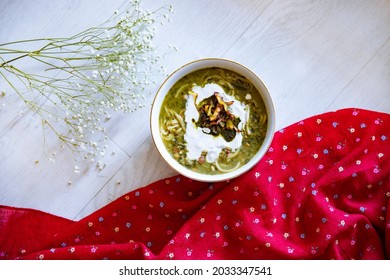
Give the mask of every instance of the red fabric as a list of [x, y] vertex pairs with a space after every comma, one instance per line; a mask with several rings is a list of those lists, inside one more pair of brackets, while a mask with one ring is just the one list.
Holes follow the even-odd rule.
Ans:
[[72, 221], [34, 210], [5, 207], [0, 207], [0, 259], [242, 259], [384, 259], [390, 256], [390, 213], [389, 209], [390, 187], [390, 133], [390, 115], [359, 109], [346, 109], [309, 118], [276, 133], [271, 147], [263, 159], [249, 172], [231, 181], [212, 184], [196, 182], [181, 176], [177, 176], [159, 181], [125, 195], [80, 221]]

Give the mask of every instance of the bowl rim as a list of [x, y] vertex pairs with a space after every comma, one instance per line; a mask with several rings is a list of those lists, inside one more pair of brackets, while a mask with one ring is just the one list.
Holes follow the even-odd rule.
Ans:
[[[245, 173], [254, 167], [264, 156], [268, 150], [272, 142], [275, 130], [275, 126], [276, 120], [274, 104], [268, 89], [262, 79], [253, 71], [244, 65], [236, 61], [225, 58], [210, 57], [192, 60], [179, 67], [166, 77], [157, 90], [153, 99], [150, 111], [150, 129], [153, 142], [158, 152], [168, 165], [181, 175], [194, 180], [204, 182], [217, 182], [229, 180], [237, 177]], [[245, 164], [239, 168], [231, 172], [213, 175], [200, 173], [191, 170], [183, 166], [174, 159], [165, 148], [165, 146], [159, 134], [159, 123], [153, 123], [155, 113], [159, 115], [161, 106], [156, 106], [156, 100], [163, 94], [162, 101], [163, 101], [170, 88], [180, 79], [186, 75], [195, 71], [202, 69], [213, 67], [213, 66], [198, 67], [178, 77], [167, 90], [162, 94], [161, 91], [176, 73], [192, 65], [210, 62], [211, 63], [215, 61], [232, 65], [245, 71], [241, 72], [227, 68], [223, 66], [214, 66], [234, 71], [248, 78], [243, 72], [249, 73], [253, 76], [250, 80], [253, 84], [255, 79], [256, 79], [255, 85], [259, 92], [265, 104], [268, 120], [266, 134], [264, 139], [259, 149], [253, 157]], [[161, 151], [159, 143], [161, 143], [164, 151]], [[260, 84], [261, 89], [257, 88]]]

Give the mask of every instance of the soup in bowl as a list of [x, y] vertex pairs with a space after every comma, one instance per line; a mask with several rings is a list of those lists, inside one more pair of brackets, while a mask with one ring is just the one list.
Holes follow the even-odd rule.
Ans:
[[236, 177], [252, 168], [264, 155], [270, 146], [274, 132], [275, 120], [274, 108], [269, 92], [259, 77], [245, 66], [231, 60], [211, 58], [191, 62], [183, 66], [171, 74], [163, 83], [156, 94], [151, 111], [151, 131], [154, 142], [159, 152], [169, 165], [181, 174], [194, 180], [212, 182], [227, 180]]

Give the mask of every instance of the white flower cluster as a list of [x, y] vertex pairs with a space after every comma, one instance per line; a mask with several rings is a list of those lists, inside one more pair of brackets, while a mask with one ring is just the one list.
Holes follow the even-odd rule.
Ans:
[[[63, 143], [85, 159], [93, 161], [104, 156], [107, 148], [107, 138], [105, 134], [104, 123], [111, 119], [112, 111], [132, 112], [145, 106], [145, 93], [155, 82], [153, 78], [163, 73], [164, 68], [157, 66], [161, 57], [157, 54], [152, 42], [156, 32], [156, 24], [162, 24], [169, 20], [168, 14], [173, 12], [172, 7], [164, 8], [154, 11], [143, 11], [140, 7], [138, 0], [133, 0], [123, 12], [116, 11], [112, 17], [100, 26], [90, 28], [71, 37], [58, 39], [36, 39], [46, 44], [40, 49], [7, 61], [0, 58], [0, 75], [4, 71], [16, 75], [22, 71], [10, 64], [15, 60], [29, 57], [41, 62], [47, 67], [46, 73], [55, 73], [56, 77], [29, 74], [24, 72], [20, 78], [26, 80], [31, 96], [27, 96], [22, 91], [18, 92], [30, 109], [42, 116], [44, 125], [52, 129]], [[104, 168], [105, 164], [99, 161], [97, 165], [99, 169]], [[9, 50], [10, 44], [0, 44], [0, 50], [6, 45]]]

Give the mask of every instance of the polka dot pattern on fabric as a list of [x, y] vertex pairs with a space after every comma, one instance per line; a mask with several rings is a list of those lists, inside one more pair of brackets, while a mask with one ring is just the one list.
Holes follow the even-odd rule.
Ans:
[[181, 176], [167, 178], [127, 194], [80, 221], [70, 221], [34, 210], [0, 207], [0, 259], [239, 259], [382, 259], [390, 255], [390, 217], [389, 213], [390, 185], [390, 118], [388, 114], [356, 109], [345, 109], [339, 111], [316, 116], [301, 121], [277, 132], [267, 154], [252, 170], [237, 178], [226, 182], [210, 183], [197, 182]]

